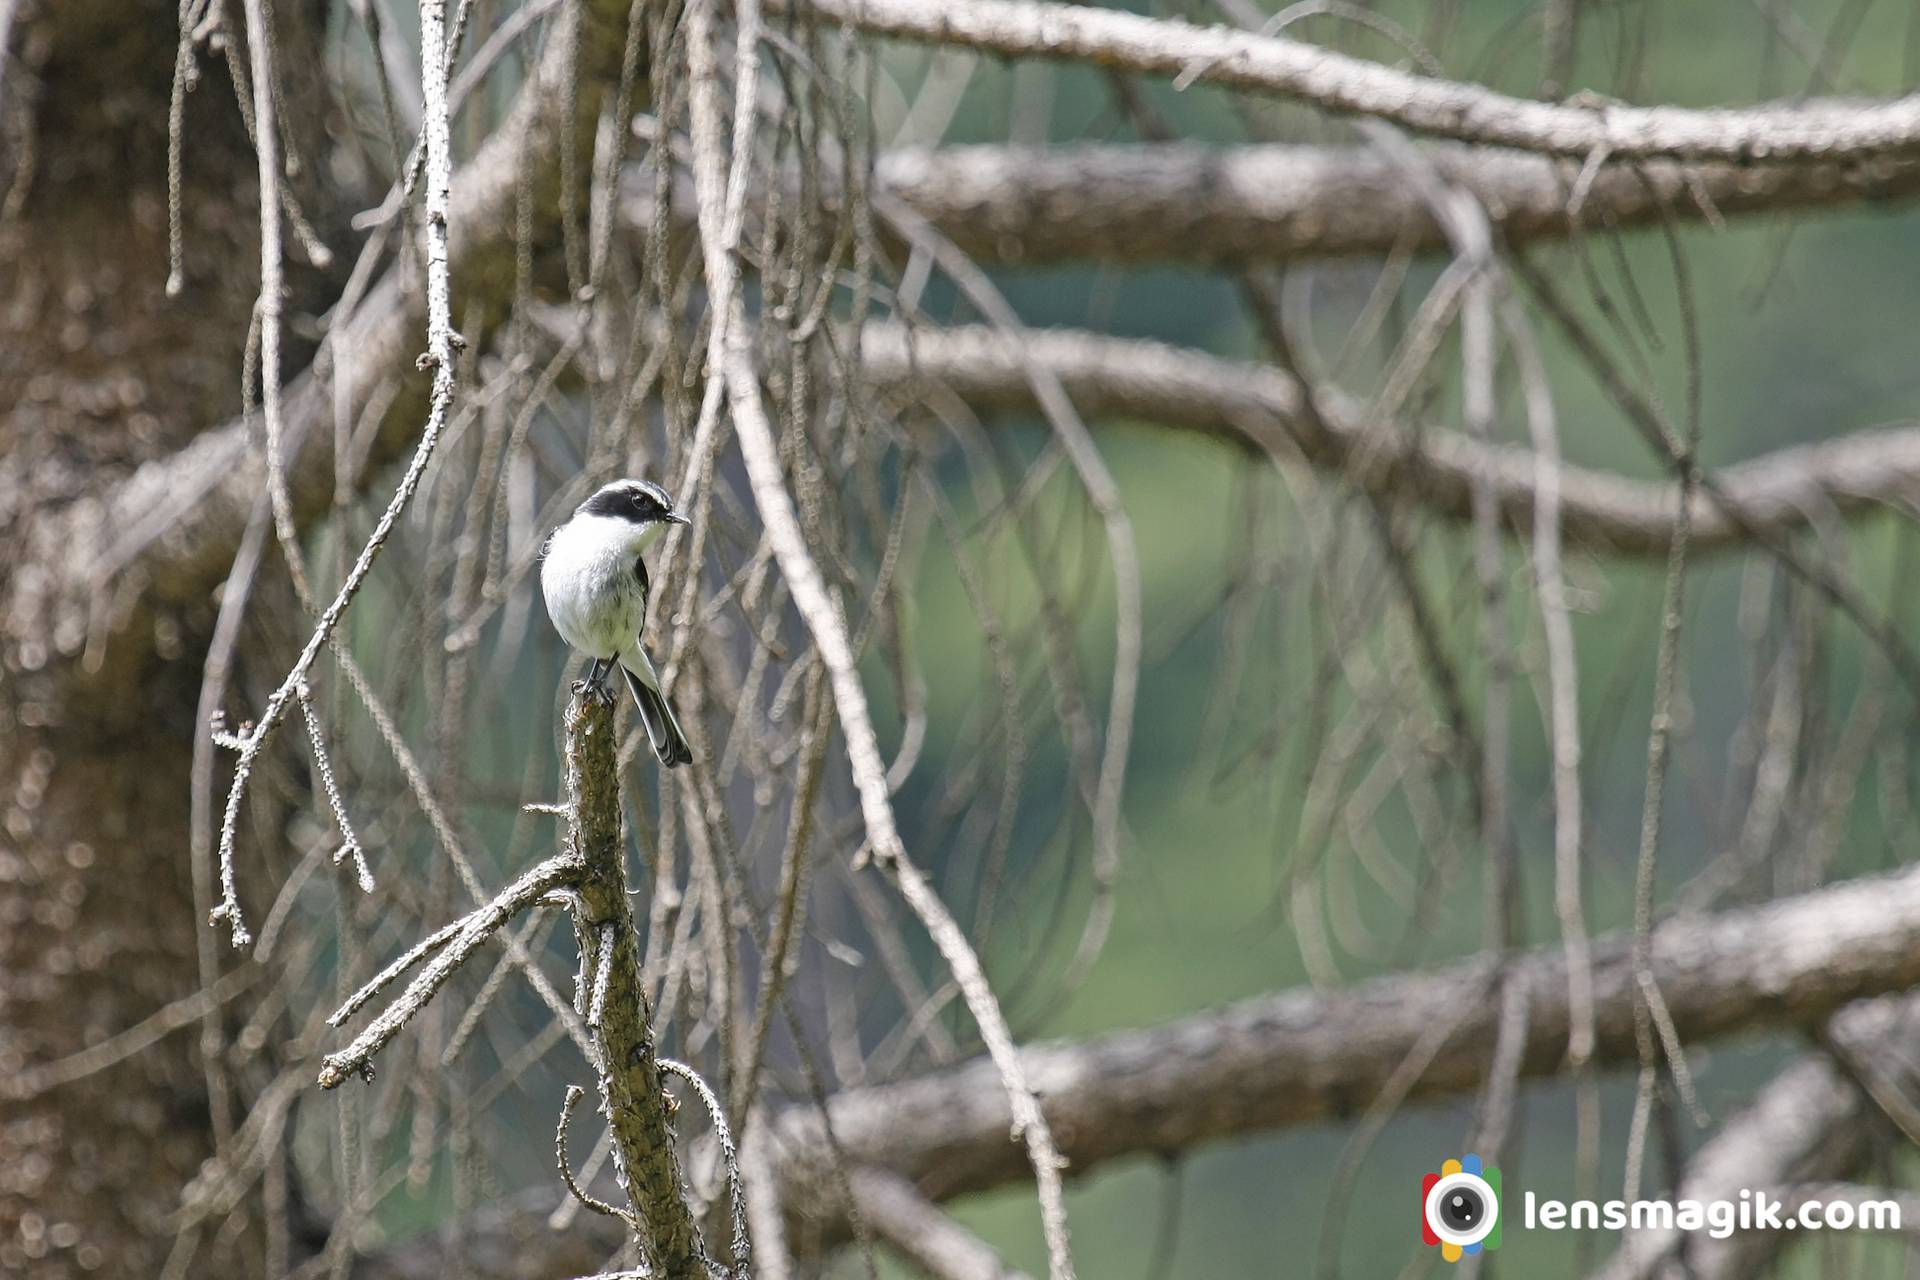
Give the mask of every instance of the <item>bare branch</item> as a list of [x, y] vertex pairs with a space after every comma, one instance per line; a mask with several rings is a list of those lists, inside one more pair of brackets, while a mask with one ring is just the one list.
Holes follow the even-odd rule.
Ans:
[[[410, 463], [386, 508], [284, 680], [269, 698], [257, 724], [243, 732], [217, 846], [223, 898], [210, 914], [210, 922], [227, 921], [235, 948], [249, 944], [234, 881], [233, 859], [240, 802], [257, 757], [306, 680], [306, 674], [358, 592], [425, 473], [451, 409], [455, 387], [454, 351], [458, 340], [452, 321], [448, 231], [451, 173], [451, 148], [446, 91], [444, 0], [426, 0], [422, 5], [422, 64], [426, 106], [427, 350], [420, 363], [432, 369], [432, 387], [424, 427]], [[276, 212], [270, 199], [262, 222], [272, 233], [263, 237], [263, 332], [277, 335], [279, 274]], [[283, 492], [279, 450], [275, 447], [269, 466], [269, 481], [287, 542], [293, 537], [290, 501]], [[278, 369], [267, 370], [269, 437], [277, 442]], [[270, 149], [263, 135], [261, 162], [271, 188]], [[272, 121], [262, 118], [261, 134], [272, 134]], [[277, 363], [277, 337], [267, 352]], [[254, 46], [264, 70], [263, 42]]]
[[752, 1247], [747, 1218], [747, 1199], [743, 1184], [740, 1156], [722, 1106], [712, 1089], [698, 1072], [684, 1062], [664, 1057], [660, 1059], [661, 1070], [685, 1080], [700, 1098], [721, 1149], [722, 1161], [728, 1189], [732, 1255], [731, 1280], [750, 1280], [752, 1273]]
[[[720, 366], [755, 501], [777, 563], [827, 669], [874, 862], [891, 879], [932, 938], [964, 996], [1003, 1083], [1013, 1131], [1024, 1137], [1039, 1196], [1053, 1280], [1070, 1280], [1074, 1274], [1061, 1181], [1061, 1161], [1043, 1113], [1026, 1082], [1010, 1028], [972, 945], [919, 868], [910, 859], [896, 827], [883, 759], [845, 621], [809, 549], [785, 482], [778, 444], [764, 406], [753, 352], [736, 296], [722, 292], [715, 305], [727, 309], [711, 322], [728, 333]], [[711, 13], [698, 1], [689, 10], [691, 93], [700, 229], [709, 284], [725, 289], [734, 278], [725, 233], [724, 157], [718, 149], [720, 107], [711, 44]]]
[[[371, 1060], [440, 990], [464, 961], [513, 916], [558, 887], [575, 882], [582, 872], [578, 859], [564, 855], [547, 860], [517, 878], [488, 903], [462, 919], [458, 929], [396, 1001], [377, 1018], [345, 1049], [325, 1057], [318, 1080], [322, 1088], [335, 1088], [353, 1073], [371, 1073]], [[384, 979], [393, 974], [441, 935], [437, 934], [381, 974]], [[355, 1008], [371, 993], [364, 990], [348, 1003]], [[348, 1014], [344, 1011], [334, 1016], [342, 1021]]]
[[[940, 386], [983, 408], [1032, 408], [1033, 395], [1024, 366], [1037, 360], [1052, 370], [1084, 413], [1184, 428], [1234, 439], [1283, 459], [1296, 453], [1365, 490], [1417, 501], [1437, 513], [1462, 520], [1468, 516], [1480, 448], [1460, 433], [1433, 427], [1388, 434], [1364, 418], [1359, 406], [1329, 391], [1317, 397], [1324, 433], [1304, 411], [1298, 384], [1282, 372], [1159, 344], [1067, 330], [1028, 331], [1019, 349], [984, 326], [925, 331], [874, 324], [864, 334], [862, 348], [868, 377], [892, 392]], [[1761, 533], [1802, 529], [1822, 510], [1855, 514], [1882, 505], [1906, 510], [1920, 499], [1920, 427], [1866, 431], [1775, 451], [1713, 472], [1720, 495], [1692, 499], [1690, 544], [1699, 551], [1742, 546]], [[1667, 553], [1676, 512], [1675, 485], [1569, 466], [1562, 468], [1562, 526], [1567, 540], [1591, 550], [1650, 557]], [[1505, 527], [1532, 526], [1537, 463], [1530, 450], [1496, 446], [1490, 470]]]
[[466, 926], [471, 917], [463, 917], [442, 927], [397, 957], [347, 999], [327, 1020], [329, 1025], [337, 1027], [343, 1024], [379, 992], [455, 938]]
[[906, 1179], [885, 1171], [865, 1168], [852, 1171], [851, 1180], [861, 1213], [875, 1235], [907, 1261], [936, 1280], [1025, 1280], [1024, 1274], [1008, 1266], [992, 1247], [930, 1202]]
[[[1383, 978], [1330, 994], [1297, 989], [1153, 1028], [1023, 1049], [1020, 1060], [1077, 1172], [1132, 1154], [1176, 1152], [1257, 1132], [1340, 1120], [1369, 1105], [1432, 1028], [1435, 1009], [1464, 1011], [1406, 1093], [1412, 1103], [1454, 1096], [1481, 1086], [1492, 1067], [1499, 1007], [1491, 997], [1496, 971], [1478, 960], [1443, 971]], [[1855, 881], [1753, 909], [1670, 920], [1653, 932], [1652, 966], [1681, 1035], [1696, 1042], [1768, 1027], [1812, 1029], [1853, 1001], [1920, 982], [1920, 872]], [[932, 1202], [1021, 1180], [1031, 1171], [1008, 1135], [1011, 1112], [998, 1070], [988, 1059], [977, 1060], [913, 1079], [844, 1091], [830, 1099], [832, 1141], [812, 1107], [798, 1106], [772, 1122], [781, 1200], [790, 1219], [829, 1242], [845, 1238], [847, 1206], [830, 1171], [835, 1147], [860, 1170], [884, 1170]], [[1859, 1157], [1799, 1159], [1832, 1140], [1858, 1144], [1839, 1121], [1863, 1120], [1870, 1101], [1823, 1056], [1794, 1068], [1756, 1102], [1755, 1124], [1732, 1123], [1723, 1133], [1735, 1187], [1846, 1177]], [[1563, 1068], [1569, 1017], [1564, 952], [1546, 949], [1515, 960], [1512, 972], [1531, 992], [1520, 1065], [1525, 1078], [1554, 1075]], [[1618, 935], [1594, 943], [1595, 1068], [1635, 1063], [1631, 939]], [[1858, 1044], [1907, 1044], [1889, 1031], [1887, 1005], [1876, 1001], [1836, 1020]], [[486, 1254], [510, 1253], [525, 1224], [544, 1223], [551, 1199], [535, 1208], [503, 1213], [487, 1233]], [[368, 1277], [432, 1276], [433, 1255], [410, 1247], [365, 1264]], [[1777, 1146], [1784, 1158], [1759, 1160], [1754, 1143]], [[1749, 1274], [1734, 1263], [1716, 1276]]]
[[640, 978], [639, 951], [627, 893], [612, 709], [596, 700], [576, 695], [566, 711], [566, 767], [571, 819], [570, 839], [579, 870], [574, 921], [583, 975], [606, 972], [604, 1006], [593, 1032], [598, 1059], [595, 1064], [621, 1182], [635, 1210], [639, 1240], [649, 1271], [659, 1280], [707, 1280], [714, 1274], [688, 1205], [653, 1036], [652, 1016]]
[[1873, 102], [1815, 100], [1741, 108], [1640, 107], [1608, 102], [1593, 107], [1514, 98], [1477, 85], [1420, 76], [1291, 40], [1083, 6], [1006, 0], [971, 0], [958, 6], [933, 0], [784, 0], [788, 6], [874, 34], [1017, 57], [1093, 62], [1104, 67], [1205, 81], [1249, 92], [1301, 100], [1335, 113], [1377, 116], [1419, 133], [1583, 158], [1596, 152], [1615, 158], [1662, 156], [1726, 160], [1831, 159], [1908, 152], [1920, 146], [1920, 95]]
[[[1879, 1113], [1865, 1091], [1826, 1053], [1811, 1053], [1789, 1065], [1692, 1157], [1673, 1198], [1737, 1201], [1741, 1190], [1842, 1178], [1852, 1175], [1864, 1161]], [[1596, 1280], [1647, 1280], [1669, 1274], [1674, 1262], [1684, 1254], [1686, 1273], [1700, 1280], [1729, 1280], [1754, 1274], [1791, 1238], [1780, 1232], [1744, 1232], [1720, 1241], [1666, 1230], [1649, 1229], [1628, 1234], [1620, 1252], [1595, 1273]], [[1845, 1010], [1832, 1020], [1832, 1035], [1864, 1038], [1885, 1049], [1910, 1056], [1920, 1029], [1920, 1008], [1912, 999], [1889, 999]]]
[[[1025, 147], [988, 145], [894, 151], [879, 157], [874, 188], [906, 204], [979, 260], [1033, 264], [1066, 261], [1217, 263], [1386, 254], [1443, 247], [1444, 233], [1395, 165], [1369, 147], [1272, 145], [1214, 147], [1193, 143]], [[1856, 162], [1733, 163], [1613, 162], [1597, 168], [1578, 219], [1589, 226], [1628, 228], [1655, 224], [1667, 209], [1675, 219], [1715, 221], [1715, 216], [1820, 209], [1863, 201], [1906, 200], [1920, 194], [1920, 163], [1886, 157]], [[1566, 238], [1578, 229], [1568, 206], [1575, 176], [1562, 161], [1523, 152], [1429, 144], [1421, 149], [1447, 181], [1473, 192], [1508, 245]], [[647, 201], [629, 202], [630, 219], [651, 216]]]
[[[1407, 1094], [1412, 1102], [1476, 1089], [1487, 1077], [1497, 1038], [1498, 1002], [1490, 998], [1496, 970], [1476, 960], [1441, 971], [1382, 978], [1327, 995], [1307, 989], [1281, 993], [1157, 1028], [1023, 1050], [1020, 1059], [1074, 1168], [1083, 1173], [1104, 1161], [1139, 1152], [1167, 1152], [1267, 1129], [1335, 1121], [1367, 1106], [1432, 1026], [1435, 1010], [1466, 1010]], [[1920, 980], [1920, 872], [1853, 881], [1751, 909], [1668, 920], [1651, 935], [1650, 963], [1679, 1035], [1689, 1043], [1770, 1026], [1811, 1028], [1849, 1001], [1905, 988]], [[833, 1133], [849, 1161], [895, 1170], [936, 1200], [1021, 1179], [1025, 1162], [1007, 1140], [1010, 1112], [992, 1064], [979, 1060], [905, 1082], [849, 1091], [831, 1101]], [[1554, 948], [1519, 957], [1510, 965], [1532, 993], [1520, 1059], [1523, 1078], [1554, 1074], [1562, 1068], [1570, 1029], [1565, 953]], [[1616, 935], [1592, 945], [1595, 1068], [1637, 1061], [1632, 1014], [1636, 995], [1628, 938]], [[819, 1164], [827, 1147], [817, 1118], [796, 1110], [779, 1121], [784, 1183], [817, 1190], [830, 1185]], [[798, 1191], [785, 1198], [804, 1215], [810, 1200]]]
[[567, 1190], [580, 1204], [597, 1213], [618, 1218], [639, 1229], [631, 1214], [593, 1196], [583, 1189], [576, 1180], [568, 1153], [568, 1135], [572, 1114], [586, 1091], [577, 1085], [569, 1085], [564, 1096], [562, 1108], [555, 1135], [555, 1154], [558, 1171]]

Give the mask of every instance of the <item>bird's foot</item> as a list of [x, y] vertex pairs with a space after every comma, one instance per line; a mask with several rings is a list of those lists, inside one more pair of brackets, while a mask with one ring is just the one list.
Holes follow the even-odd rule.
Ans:
[[596, 660], [590, 669], [587, 677], [573, 683], [572, 690], [575, 694], [586, 698], [605, 708], [612, 708], [616, 698], [606, 678], [613, 664], [612, 660]]
[[613, 707], [615, 700], [612, 690], [604, 680], [595, 681], [582, 679], [573, 682], [570, 689], [573, 693], [606, 708]]

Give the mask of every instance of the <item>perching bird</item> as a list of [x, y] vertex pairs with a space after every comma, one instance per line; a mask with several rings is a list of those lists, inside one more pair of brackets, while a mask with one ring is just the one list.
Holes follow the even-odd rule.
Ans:
[[550, 619], [568, 645], [596, 660], [582, 688], [604, 698], [606, 676], [617, 661], [635, 700], [652, 748], [664, 766], [671, 768], [693, 757], [640, 638], [646, 616], [650, 586], [643, 553], [670, 524], [690, 524], [663, 489], [648, 480], [622, 479], [603, 486], [550, 534], [543, 550], [541, 585]]

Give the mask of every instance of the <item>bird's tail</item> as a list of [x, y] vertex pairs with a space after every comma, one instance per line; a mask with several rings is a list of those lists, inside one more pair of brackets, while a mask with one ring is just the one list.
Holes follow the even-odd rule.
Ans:
[[691, 761], [692, 753], [669, 702], [661, 692], [649, 686], [623, 665], [621, 669], [637, 705], [640, 717], [654, 752], [664, 766], [670, 768]]

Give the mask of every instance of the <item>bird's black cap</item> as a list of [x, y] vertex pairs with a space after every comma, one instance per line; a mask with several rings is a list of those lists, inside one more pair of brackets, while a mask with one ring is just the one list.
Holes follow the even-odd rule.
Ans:
[[579, 513], [620, 519], [639, 524], [662, 522], [687, 523], [686, 518], [676, 512], [671, 497], [658, 485], [648, 480], [624, 479], [605, 485], [580, 506]]

